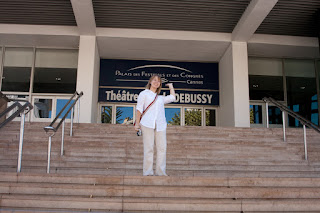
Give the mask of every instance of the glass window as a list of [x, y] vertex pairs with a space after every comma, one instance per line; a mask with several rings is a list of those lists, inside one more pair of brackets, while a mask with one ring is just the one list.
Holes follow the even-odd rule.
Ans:
[[117, 106], [116, 109], [116, 124], [133, 124], [133, 107], [127, 107]]
[[281, 110], [277, 107], [273, 106], [268, 106], [269, 123], [270, 124], [282, 124], [282, 114]]
[[179, 108], [165, 108], [165, 114], [168, 125], [181, 125], [181, 109]]
[[30, 86], [30, 80], [31, 72], [33, 61], [33, 48], [5, 48], [4, 59], [3, 71], [2, 82], [2, 86], [1, 91], [12, 91], [25, 92], [29, 92]]
[[189, 108], [185, 108], [185, 125], [188, 126], [201, 126], [202, 115], [202, 111], [201, 109]]
[[102, 106], [101, 109], [101, 123], [110, 123], [111, 125], [112, 121], [112, 106]]
[[264, 123], [262, 121], [262, 106], [260, 105], [250, 105], [250, 123], [253, 124], [260, 124]]
[[35, 98], [34, 101], [34, 114], [35, 118], [51, 118], [52, 114], [52, 99], [39, 99]]
[[[318, 105], [317, 98], [317, 94], [314, 60], [300, 60], [286, 59], [284, 64], [286, 76], [287, 88], [287, 100], [289, 108], [316, 124], [318, 124]], [[294, 127], [302, 126], [301, 124], [289, 115], [289, 126]]]
[[216, 110], [214, 109], [207, 109], [205, 110], [206, 116], [206, 126], [216, 126]]
[[35, 70], [33, 92], [38, 93], [74, 93], [76, 89], [77, 66], [78, 60], [78, 50], [66, 50], [44, 49], [37, 49], [36, 52]]
[[[57, 116], [65, 105], [70, 100], [68, 99], [57, 99], [56, 112], [56, 116]], [[61, 118], [63, 118], [64, 115], [72, 104], [74, 103], [74, 100], [72, 100], [64, 110], [62, 114], [58, 117]], [[69, 119], [71, 119], [71, 113], [72, 109], [68, 114], [66, 118]]]
[[317, 95], [315, 95], [312, 97], [311, 110], [311, 121], [317, 125], [319, 125], [319, 121], [318, 108], [318, 100]]
[[261, 100], [265, 97], [272, 97], [277, 100], [284, 100], [283, 80], [282, 67], [282, 59], [271, 59], [253, 58], [249, 58], [248, 64], [249, 78], [249, 90], [250, 100]]

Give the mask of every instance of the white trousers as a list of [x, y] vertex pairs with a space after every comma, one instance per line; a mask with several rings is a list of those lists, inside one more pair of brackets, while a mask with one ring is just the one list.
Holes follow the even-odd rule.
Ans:
[[156, 161], [156, 169], [155, 174], [159, 176], [167, 176], [166, 171], [166, 151], [167, 147], [166, 134], [166, 130], [158, 132], [154, 129], [146, 127], [142, 125], [141, 126], [142, 133], [144, 148], [143, 173], [144, 176], [153, 175], [153, 170], [154, 148], [154, 144], [156, 143], [157, 156]]

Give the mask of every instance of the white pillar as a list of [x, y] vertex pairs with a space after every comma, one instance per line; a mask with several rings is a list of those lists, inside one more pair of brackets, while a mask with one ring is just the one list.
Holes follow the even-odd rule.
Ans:
[[233, 74], [232, 51], [232, 44], [231, 44], [221, 59], [219, 63], [219, 95], [220, 99], [219, 104], [220, 105], [219, 110], [218, 122], [219, 126], [224, 126], [231, 127], [235, 126], [234, 113], [234, 102], [233, 79]]
[[220, 95], [219, 124], [220, 126], [241, 127], [250, 127], [249, 100], [248, 72], [248, 65], [247, 42], [232, 42], [230, 46], [227, 50], [222, 58], [219, 63], [219, 75]]
[[80, 108], [80, 123], [96, 123], [97, 119], [98, 98], [99, 80], [100, 58], [97, 44], [95, 36], [80, 36], [79, 54], [78, 61], [77, 84], [77, 91], [79, 92], [83, 91], [84, 95], [81, 97]]

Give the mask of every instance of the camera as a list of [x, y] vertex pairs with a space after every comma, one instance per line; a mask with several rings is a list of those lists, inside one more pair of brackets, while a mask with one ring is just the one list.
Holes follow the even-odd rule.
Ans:
[[142, 134], [142, 132], [140, 128], [137, 132], [137, 136], [141, 136]]

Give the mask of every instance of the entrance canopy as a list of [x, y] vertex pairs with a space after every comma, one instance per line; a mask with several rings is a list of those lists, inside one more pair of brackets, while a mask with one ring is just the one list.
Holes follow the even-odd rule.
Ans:
[[2, 2], [0, 10], [0, 45], [27, 46], [65, 47], [78, 48], [80, 35], [87, 35], [96, 36], [99, 52], [101, 58], [116, 58], [206, 62], [219, 61], [232, 41], [241, 41], [248, 42], [248, 54], [257, 56], [276, 57], [314, 58], [319, 56], [317, 32], [316, 13], [320, 6], [320, 2], [316, 0], [241, 0], [237, 1], [229, 0], [196, 0], [180, 1], [164, 0], [142, 1], [132, 0], [128, 1], [108, 0], [88, 0], [30, 1], [17, 0]]

